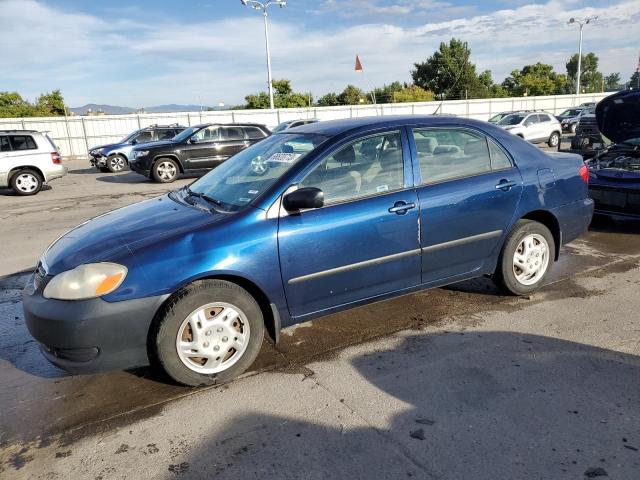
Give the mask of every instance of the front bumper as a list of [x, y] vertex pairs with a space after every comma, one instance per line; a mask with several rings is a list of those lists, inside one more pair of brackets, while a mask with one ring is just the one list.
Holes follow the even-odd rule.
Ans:
[[589, 196], [595, 200], [595, 213], [616, 217], [640, 218], [640, 185], [635, 188], [631, 187], [629, 188], [608, 186], [604, 186], [596, 184], [591, 184], [589, 190]]
[[106, 165], [106, 157], [100, 154], [90, 154], [90, 164], [95, 167], [105, 167]]
[[92, 373], [101, 371], [131, 368], [148, 364], [147, 347], [147, 339], [150, 326], [156, 313], [168, 296], [167, 295], [116, 302], [108, 302], [100, 298], [78, 301], [64, 301], [44, 298], [42, 292], [48, 282], [47, 278], [35, 289], [32, 275], [23, 292], [23, 306], [26, 324], [31, 335], [40, 343], [43, 355], [53, 364], [72, 373]]

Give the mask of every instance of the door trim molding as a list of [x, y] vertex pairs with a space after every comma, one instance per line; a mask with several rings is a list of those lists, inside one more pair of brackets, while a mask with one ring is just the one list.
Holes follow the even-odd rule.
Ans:
[[289, 279], [287, 283], [291, 285], [335, 274], [358, 269], [381, 264], [407, 257], [420, 254], [421, 250], [420, 248], [408, 251], [407, 251], [363, 261], [350, 264], [297, 277]]
[[428, 253], [442, 249], [449, 248], [466, 244], [474, 242], [488, 239], [501, 236], [504, 230], [494, 230], [496, 231], [486, 232], [481, 234], [470, 236], [425, 247], [420, 250], [424, 253]]

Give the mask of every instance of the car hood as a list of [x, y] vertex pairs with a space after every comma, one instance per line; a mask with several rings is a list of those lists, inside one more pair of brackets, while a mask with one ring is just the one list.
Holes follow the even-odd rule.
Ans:
[[184, 205], [173, 200], [167, 194], [159, 197], [118, 209], [90, 220], [69, 231], [52, 244], [43, 257], [49, 273], [54, 275], [85, 263], [104, 261], [116, 257], [128, 256], [137, 249], [154, 242], [160, 241], [164, 238], [178, 236], [208, 224], [215, 223], [228, 215], [213, 213]]
[[96, 146], [90, 148], [90, 151], [94, 150], [103, 149], [112, 150], [110, 149], [118, 148], [129, 145], [130, 144], [124, 143], [115, 143], [113, 144], [108, 144]]
[[137, 151], [152, 148], [159, 148], [172, 145], [176, 145], [174, 144], [178, 143], [172, 140], [161, 140], [163, 141], [158, 141], [145, 143], [136, 145], [136, 146], [133, 151]]
[[596, 119], [600, 132], [614, 142], [619, 143], [635, 138], [640, 138], [640, 91], [634, 90], [615, 93], [605, 98], [599, 102], [596, 108]]

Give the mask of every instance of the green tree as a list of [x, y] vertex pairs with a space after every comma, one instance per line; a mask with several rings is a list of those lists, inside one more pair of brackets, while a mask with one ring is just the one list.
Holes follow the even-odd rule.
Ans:
[[[580, 81], [582, 93], [593, 93], [602, 91], [603, 75], [598, 70], [598, 58], [592, 51], [582, 56]], [[572, 91], [575, 91], [577, 79], [577, 73], [578, 55], [576, 52], [569, 60], [566, 64], [568, 83]]]
[[340, 105], [337, 94], [335, 93], [328, 93], [318, 99], [317, 104], [319, 106], [335, 106]]
[[36, 101], [36, 108], [43, 112], [47, 112], [48, 115], [57, 116], [61, 116], [65, 115], [65, 108], [64, 99], [59, 89], [58, 89], [51, 92], [40, 95]]
[[440, 98], [447, 99], [472, 98], [483, 98], [489, 96], [489, 90], [477, 74], [475, 65], [470, 62], [470, 51], [466, 42], [454, 38], [447, 44], [442, 41], [437, 51], [424, 62], [414, 64], [415, 69], [411, 72], [414, 84], [424, 89], [435, 92]]
[[[301, 93], [293, 91], [290, 80], [280, 79], [282, 80], [273, 80], [272, 84], [274, 91], [274, 104], [275, 108], [297, 108], [309, 106], [312, 102], [312, 97], [310, 93]], [[268, 109], [270, 105], [268, 92], [258, 92], [260, 93], [247, 95], [245, 99], [247, 109]]]
[[539, 62], [533, 65], [526, 65], [520, 70], [515, 70], [503, 81], [502, 86], [510, 95], [514, 96], [537, 95], [550, 95], [564, 93], [566, 85], [566, 76], [556, 73], [551, 65], [545, 64]]
[[406, 86], [397, 81], [395, 81], [389, 85], [385, 85], [381, 88], [375, 88], [372, 92], [375, 97], [375, 101], [380, 104], [387, 103], [393, 103], [395, 94], [403, 90]]
[[415, 102], [423, 102], [432, 101], [436, 98], [432, 91], [428, 91], [416, 85], [410, 85], [395, 93], [394, 100], [395, 103]]
[[604, 77], [605, 89], [609, 91], [622, 89], [621, 78], [620, 73], [616, 72], [611, 74]]
[[366, 104], [371, 103], [366, 94], [362, 90], [358, 88], [353, 85], [348, 85], [337, 97], [338, 101], [340, 105], [351, 105]]
[[640, 70], [636, 70], [632, 76], [631, 77], [629, 84], [630, 87], [634, 89], [640, 89]]

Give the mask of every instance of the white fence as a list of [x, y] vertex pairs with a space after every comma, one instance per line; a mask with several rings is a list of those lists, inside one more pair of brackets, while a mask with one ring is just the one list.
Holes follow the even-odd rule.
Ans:
[[97, 145], [117, 142], [129, 133], [137, 129], [154, 124], [168, 124], [177, 123], [188, 126], [203, 123], [236, 123], [247, 122], [264, 124], [272, 127], [285, 120], [308, 118], [316, 118], [324, 120], [370, 116], [420, 114], [450, 114], [483, 120], [489, 119], [492, 115], [500, 112], [526, 109], [547, 111], [555, 114], [584, 102], [600, 101], [607, 94], [586, 94], [579, 97], [573, 95], [460, 100], [451, 101], [389, 104], [266, 110], [237, 110], [152, 114], [114, 115], [83, 117], [49, 117], [0, 119], [0, 129], [30, 129], [48, 132], [64, 156], [86, 156], [90, 148]]

